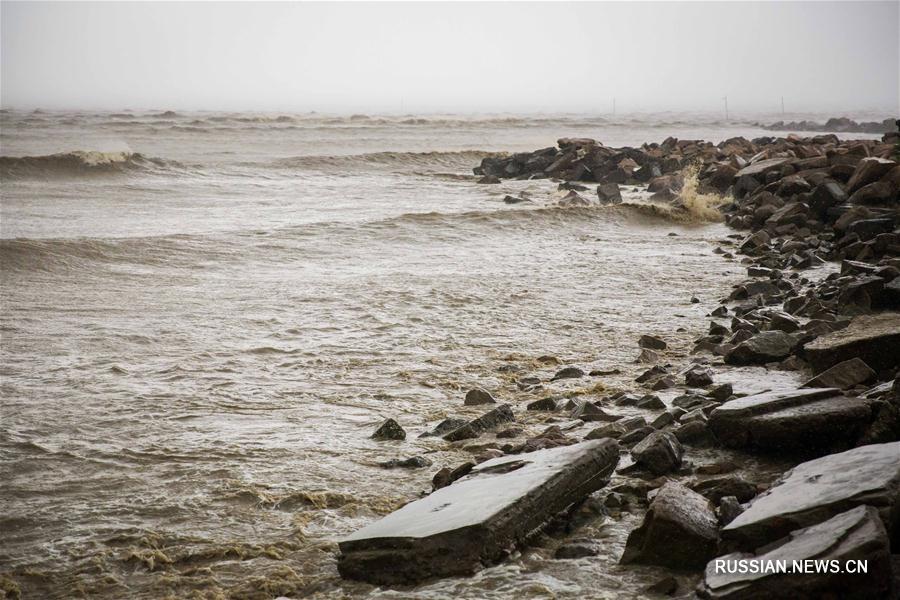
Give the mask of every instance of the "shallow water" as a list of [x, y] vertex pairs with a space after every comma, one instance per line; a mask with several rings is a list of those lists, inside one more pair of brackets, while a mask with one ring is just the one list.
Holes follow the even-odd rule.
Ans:
[[[635, 206], [567, 209], [556, 207], [556, 183], [545, 181], [477, 185], [470, 171], [487, 151], [536, 149], [567, 135], [597, 137], [611, 146], [661, 140], [668, 135], [709, 139], [770, 134], [745, 123], [723, 124], [708, 116], [650, 115], [610, 121], [587, 117], [362, 117], [181, 114], [175, 116], [5, 112], [0, 137], [4, 156], [38, 156], [78, 150], [120, 153], [109, 167], [83, 167], [84, 158], [2, 162], [2, 262], [2, 491], [0, 569], [30, 597], [269, 597], [283, 595], [412, 598], [585, 597], [625, 597], [639, 594], [650, 570], [614, 566], [636, 517], [628, 514], [579, 533], [609, 540], [600, 557], [573, 561], [552, 561], [553, 539], [477, 576], [391, 591], [338, 579], [333, 541], [429, 490], [431, 477], [441, 466], [461, 464], [472, 453], [437, 439], [416, 437], [447, 416], [476, 416], [484, 410], [461, 406], [465, 389], [478, 384], [513, 405], [531, 434], [547, 427], [547, 415], [525, 415], [524, 403], [555, 391], [577, 391], [590, 398], [633, 384], [637, 338], [646, 332], [665, 335], [679, 353], [708, 326], [707, 313], [744, 271], [710, 252], [730, 232], [721, 224], [681, 224]], [[619, 367], [618, 375], [549, 384], [539, 393], [522, 393], [502, 365], [547, 379], [559, 366], [535, 360], [546, 354], [586, 369]], [[409, 433], [405, 442], [374, 442], [368, 436], [385, 417], [396, 417]], [[376, 462], [416, 454], [426, 455], [435, 465], [419, 470], [384, 470]], [[502, 202], [504, 194], [527, 192], [534, 202], [510, 207]], [[625, 199], [640, 205], [645, 195], [628, 189]]]

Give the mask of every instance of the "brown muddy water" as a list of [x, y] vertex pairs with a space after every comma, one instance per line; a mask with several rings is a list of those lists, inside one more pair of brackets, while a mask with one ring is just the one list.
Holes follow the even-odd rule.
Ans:
[[[613, 122], [595, 117], [392, 117], [186, 113], [2, 113], [2, 265], [0, 482], [1, 588], [28, 598], [270, 598], [276, 596], [330, 598], [635, 598], [659, 571], [615, 566], [627, 535], [640, 517], [627, 513], [595, 523], [576, 534], [606, 540], [601, 556], [571, 561], [551, 559], [560, 539], [546, 537], [524, 553], [474, 576], [391, 590], [341, 580], [336, 573], [335, 540], [428, 491], [434, 471], [469, 460], [473, 453], [421, 434], [447, 416], [474, 417], [484, 410], [461, 405], [465, 390], [479, 384], [515, 406], [528, 434], [543, 430], [553, 418], [523, 412], [525, 402], [556, 392], [577, 392], [590, 398], [634, 386], [636, 339], [647, 332], [673, 341], [672, 356], [685, 355], [691, 339], [708, 328], [707, 314], [744, 271], [710, 252], [729, 232], [721, 223], [678, 223], [645, 206], [645, 193], [626, 190], [626, 206], [560, 209], [555, 183], [543, 181], [477, 185], [470, 171], [488, 151], [536, 149], [567, 135], [596, 137], [609, 145], [638, 144], [671, 136], [714, 140], [766, 134], [747, 123], [722, 123], [703, 115], [646, 115]], [[548, 384], [539, 393], [518, 392], [515, 376], [549, 377], [559, 366], [536, 360], [546, 355], [585, 369], [621, 369], [616, 375]], [[375, 442], [368, 437], [385, 417], [395, 417], [410, 434], [404, 442]], [[742, 392], [789, 383], [790, 375], [747, 372]], [[417, 455], [434, 461], [429, 468], [385, 470], [377, 462]], [[503, 195], [527, 192], [532, 204], [504, 205]]]

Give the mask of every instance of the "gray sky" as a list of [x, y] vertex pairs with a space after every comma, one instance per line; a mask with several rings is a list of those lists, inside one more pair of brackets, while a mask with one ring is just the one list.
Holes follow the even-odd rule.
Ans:
[[897, 113], [900, 93], [900, 1], [883, 2], [549, 3], [127, 3], [42, 3], [2, 2], [2, 90], [2, 107], [366, 111], [569, 111], [606, 112], [614, 95], [620, 110], [719, 110], [726, 94], [732, 111], [779, 111], [782, 94], [789, 110], [879, 109]]

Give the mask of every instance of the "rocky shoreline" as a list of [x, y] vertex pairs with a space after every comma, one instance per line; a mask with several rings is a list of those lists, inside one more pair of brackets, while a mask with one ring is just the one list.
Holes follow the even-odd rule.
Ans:
[[[880, 140], [840, 140], [835, 135], [727, 140], [721, 143], [671, 139], [637, 148], [609, 148], [592, 139], [560, 139], [557, 147], [485, 158], [474, 171], [484, 185], [507, 179], [558, 179], [565, 206], [621, 203], [620, 185], [645, 186], [653, 202], [686, 214], [698, 210], [686, 188], [693, 178], [699, 187], [690, 191], [725, 200], [711, 209], [736, 231], [712, 251], [746, 266], [748, 278], [709, 310], [710, 328], [685, 356], [668, 353], [671, 332], [649, 332], [636, 341], [637, 363], [644, 365], [630, 389], [598, 390], [601, 398], [592, 402], [576, 394], [551, 394], [519, 406], [498, 403], [490, 390], [472, 389], [462, 402], [491, 409], [474, 420], [446, 419], [428, 433], [473, 452], [473, 460], [436, 471], [432, 492], [339, 542], [338, 569], [343, 577], [385, 585], [409, 585], [437, 577], [472, 574], [548, 534], [562, 539], [555, 558], [574, 559], [595, 555], [602, 541], [577, 536], [583, 524], [630, 513], [641, 521], [629, 534], [620, 561], [622, 565], [653, 565], [671, 573], [646, 585], [647, 593], [722, 598], [890, 597], [900, 591], [900, 148], [900, 134], [891, 131]], [[730, 570], [727, 566], [827, 559], [841, 565], [848, 560], [868, 560], [866, 576], [840, 570], [803, 574]], [[768, 390], [764, 380], [749, 394], [722, 376], [746, 366], [798, 373], [796, 389]], [[509, 368], [519, 390], [532, 396], [561, 383], [605, 376], [602, 372], [561, 365], [549, 379]], [[525, 414], [547, 414], [548, 428], [533, 436], [515, 423]], [[372, 436], [378, 440], [405, 439], [404, 429], [390, 418]], [[783, 465], [776, 474], [753, 469], [756, 458]], [[412, 457], [390, 466], [430, 466]]]
[[838, 133], [860, 133], [879, 134], [888, 133], [896, 130], [896, 123], [894, 119], [885, 119], [879, 122], [874, 121], [862, 122], [857, 122], [846, 117], [836, 117], [828, 119], [825, 123], [818, 123], [810, 120], [785, 122], [781, 121], [767, 125], [757, 124], [762, 128], [775, 131], [833, 132]]

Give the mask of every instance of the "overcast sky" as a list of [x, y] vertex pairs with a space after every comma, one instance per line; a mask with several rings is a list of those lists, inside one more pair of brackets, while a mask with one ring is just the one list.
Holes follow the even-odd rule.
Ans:
[[879, 109], [897, 113], [900, 93], [900, 2], [592, 3], [168, 3], [23, 3], [2, 1], [2, 105], [6, 108], [52, 108], [373, 111], [569, 111], [606, 112], [616, 96], [618, 110], [719, 110], [726, 94], [732, 111], [779, 111], [782, 95], [789, 111]]

